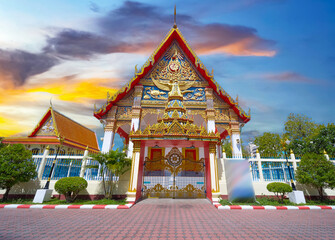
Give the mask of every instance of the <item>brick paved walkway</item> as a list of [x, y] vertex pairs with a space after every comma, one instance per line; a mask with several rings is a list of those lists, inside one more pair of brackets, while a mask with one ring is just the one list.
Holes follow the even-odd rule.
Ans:
[[258, 239], [334, 239], [335, 231], [335, 211], [329, 210], [311, 210], [305, 211], [301, 210], [281, 211], [261, 210], [243, 211], [239, 210], [221, 211], [217, 209], [206, 200], [194, 200], [151, 199], [140, 202], [127, 210], [87, 210], [83, 209], [63, 210], [52, 209], [48, 210], [34, 209], [0, 209], [0, 239], [77, 239], [182, 239], [243, 239], [247, 238]]

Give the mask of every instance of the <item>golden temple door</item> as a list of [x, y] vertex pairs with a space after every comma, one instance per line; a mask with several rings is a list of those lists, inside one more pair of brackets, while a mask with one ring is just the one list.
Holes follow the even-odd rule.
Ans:
[[171, 198], [205, 198], [206, 194], [205, 173], [205, 162], [203, 158], [199, 160], [188, 157], [184, 158], [178, 148], [174, 147], [166, 156], [158, 159], [152, 159], [146, 158], [144, 164], [142, 196], [145, 198], [148, 197]]

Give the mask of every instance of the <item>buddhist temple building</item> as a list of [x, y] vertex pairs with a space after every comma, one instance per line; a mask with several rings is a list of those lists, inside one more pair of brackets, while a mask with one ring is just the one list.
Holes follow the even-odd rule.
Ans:
[[240, 134], [242, 126], [250, 120], [250, 112], [246, 113], [232, 97], [218, 85], [214, 78], [213, 73], [209, 73], [203, 64], [190, 47], [175, 24], [161, 43], [140, 70], [136, 68], [134, 77], [113, 96], [108, 96], [107, 102], [99, 109], [95, 109], [94, 116], [101, 121], [104, 127], [104, 134], [102, 152], [108, 152], [114, 144], [115, 135], [119, 134], [125, 141], [127, 145], [128, 157], [132, 158], [132, 164], [127, 195], [129, 201], [136, 201], [141, 198], [150, 197], [191, 198], [200, 197], [216, 200], [225, 190], [223, 172], [223, 163], [217, 159], [222, 158], [221, 141], [229, 136], [231, 140], [233, 155], [238, 158], [242, 158]]
[[3, 139], [3, 143], [10, 144], [24, 144], [34, 155], [43, 154], [47, 146], [49, 149], [49, 154], [51, 155], [55, 154], [60, 145], [60, 155], [66, 155], [83, 154], [86, 149], [93, 153], [96, 153], [100, 151], [95, 133], [91, 130], [76, 122], [50, 107], [49, 108], [32, 132], [26, 137], [12, 137]]

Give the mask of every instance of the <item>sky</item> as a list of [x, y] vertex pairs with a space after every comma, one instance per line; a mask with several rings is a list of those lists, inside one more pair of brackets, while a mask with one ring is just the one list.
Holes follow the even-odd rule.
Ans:
[[209, 70], [214, 70], [214, 79], [234, 98], [238, 96], [240, 105], [245, 110], [251, 109], [251, 121], [244, 126], [242, 132], [242, 140], [247, 141], [264, 132], [282, 133], [285, 120], [290, 113], [303, 114], [322, 124], [334, 122], [335, 114], [335, 103], [333, 95], [335, 88], [335, 5], [335, 1], [297, 0], [264, 0], [150, 1], [64, 0], [52, 1], [0, 0], [0, 137], [26, 135], [31, 132], [52, 103], [54, 108], [65, 115], [95, 131], [99, 140], [103, 133], [102, 125], [93, 115], [94, 103], [99, 107], [106, 101], [107, 91], [113, 94], [134, 76], [135, 65], [142, 66], [173, 26], [173, 8], [177, 5], [177, 25], [191, 47]]

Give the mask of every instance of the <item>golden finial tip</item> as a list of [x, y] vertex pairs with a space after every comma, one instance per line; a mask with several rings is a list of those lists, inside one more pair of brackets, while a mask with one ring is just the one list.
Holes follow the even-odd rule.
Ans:
[[327, 154], [326, 149], [325, 151], [324, 149], [323, 154]]
[[48, 151], [50, 148], [49, 144], [46, 148]]
[[177, 28], [176, 19], [176, 4], [174, 7], [174, 23], [173, 28]]
[[90, 147], [86, 146], [86, 150], [90, 149], [88, 148]]
[[225, 148], [223, 148], [223, 153], [225, 153]]
[[256, 153], [259, 153], [259, 151], [260, 150], [256, 149]]
[[290, 149], [290, 154], [293, 154], [294, 153], [292, 149]]

